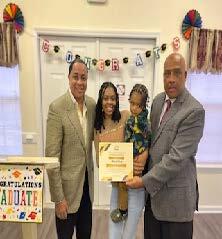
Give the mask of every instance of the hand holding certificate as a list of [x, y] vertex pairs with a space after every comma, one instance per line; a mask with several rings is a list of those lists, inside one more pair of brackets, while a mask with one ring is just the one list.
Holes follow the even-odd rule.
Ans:
[[124, 143], [120, 142], [116, 143], [110, 142], [100, 142], [99, 145], [99, 180], [102, 181], [114, 181], [119, 182], [124, 181], [125, 177], [132, 178], [133, 176], [133, 143]]

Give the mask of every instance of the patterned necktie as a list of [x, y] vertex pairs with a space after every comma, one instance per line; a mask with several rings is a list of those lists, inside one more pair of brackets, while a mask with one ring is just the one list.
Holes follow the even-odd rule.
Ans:
[[164, 120], [165, 116], [166, 118], [167, 113], [171, 107], [171, 103], [172, 104], [170, 99], [167, 99], [166, 102], [167, 106], [161, 120], [160, 124], [161, 126], [161, 124]]

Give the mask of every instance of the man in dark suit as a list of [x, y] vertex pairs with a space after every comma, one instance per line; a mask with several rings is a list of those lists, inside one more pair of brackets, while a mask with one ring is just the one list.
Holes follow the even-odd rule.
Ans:
[[85, 95], [87, 84], [88, 72], [85, 63], [80, 59], [77, 58], [70, 64], [68, 77], [69, 81], [69, 88], [67, 92], [51, 103], [48, 114], [47, 125], [45, 154], [49, 157], [58, 157], [60, 162], [59, 168], [47, 169], [49, 180], [51, 199], [55, 204], [56, 224], [58, 239], [71, 239], [74, 231], [74, 227], [76, 227], [76, 238], [81, 239], [90, 239], [92, 223], [93, 182], [93, 171], [92, 148], [93, 132], [95, 113], [95, 102], [92, 98]]
[[189, 93], [185, 87], [186, 75], [185, 59], [178, 53], [173, 53], [167, 57], [164, 66], [164, 84], [165, 92], [161, 93], [154, 98], [150, 116], [151, 122], [152, 139], [151, 142], [149, 168], [148, 172], [142, 177], [135, 177], [127, 182], [127, 185], [132, 188], [145, 187], [149, 195], [147, 200], [144, 217], [144, 239], [191, 239], [193, 234], [193, 218], [197, 205], [198, 195], [196, 165], [195, 156], [197, 151], [198, 145], [203, 133], [205, 112], [201, 104]]

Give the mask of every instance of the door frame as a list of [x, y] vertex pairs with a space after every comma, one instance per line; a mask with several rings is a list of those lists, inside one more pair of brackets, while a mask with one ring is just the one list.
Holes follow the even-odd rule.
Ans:
[[[37, 113], [36, 111], [37, 119], [37, 129], [39, 133], [39, 155], [44, 156], [44, 137], [43, 120], [42, 122], [43, 117], [42, 113], [43, 113], [42, 101], [41, 88], [41, 70], [40, 41], [43, 37], [42, 36], [53, 36], [76, 37], [81, 37], [86, 38], [90, 37], [99, 38], [122, 38], [152, 40], [154, 41], [156, 46], [159, 46], [160, 42], [160, 32], [153, 32], [130, 30], [127, 31], [122, 29], [95, 30], [83, 29], [74, 29], [40, 28], [35, 28], [34, 30], [35, 34], [34, 43], [36, 51], [35, 52], [35, 78], [36, 100], [36, 105]], [[152, 96], [155, 96], [157, 92], [157, 84], [159, 64], [159, 60], [154, 61], [154, 79], [152, 92]], [[97, 192], [95, 192], [95, 202], [99, 201], [97, 197]]]

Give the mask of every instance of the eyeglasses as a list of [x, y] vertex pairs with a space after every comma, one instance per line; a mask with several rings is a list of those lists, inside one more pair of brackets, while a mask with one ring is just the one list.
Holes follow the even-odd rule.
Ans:
[[171, 75], [172, 73], [174, 77], [179, 78], [182, 74], [182, 73], [181, 69], [174, 69], [170, 70], [164, 70], [164, 78], [169, 78]]

